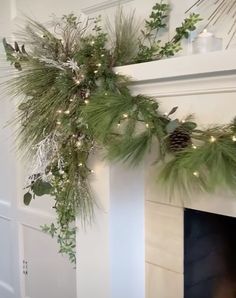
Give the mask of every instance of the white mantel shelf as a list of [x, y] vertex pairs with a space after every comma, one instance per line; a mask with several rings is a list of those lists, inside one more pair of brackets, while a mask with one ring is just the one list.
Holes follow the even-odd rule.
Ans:
[[132, 79], [135, 84], [149, 83], [152, 81], [165, 81], [178, 78], [178, 80], [182, 78], [186, 77], [190, 78], [198, 76], [204, 77], [215, 76], [221, 76], [223, 72], [225, 76], [226, 75], [236, 74], [236, 50], [228, 50], [226, 51], [212, 52], [204, 54], [199, 54], [184, 56], [182, 56], [155, 61], [124, 66], [116, 67], [116, 71], [121, 74], [125, 75]]

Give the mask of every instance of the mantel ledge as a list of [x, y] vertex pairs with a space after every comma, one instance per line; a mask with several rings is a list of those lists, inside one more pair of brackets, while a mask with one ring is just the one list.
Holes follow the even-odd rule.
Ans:
[[198, 54], [185, 56], [181, 56], [162, 60], [116, 67], [115, 71], [130, 78], [134, 85], [141, 84], [146, 84], [154, 82], [163, 82], [174, 81], [186, 78], [190, 79], [208, 77], [219, 77], [236, 75], [236, 50], [228, 50], [224, 51], [212, 52], [204, 54]]

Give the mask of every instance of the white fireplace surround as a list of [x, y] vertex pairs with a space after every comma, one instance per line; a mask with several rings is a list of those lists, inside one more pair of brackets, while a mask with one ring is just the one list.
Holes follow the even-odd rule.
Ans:
[[[124, 166], [114, 165], [110, 166], [99, 161], [94, 164], [97, 175], [94, 179], [93, 184], [102, 207], [97, 210], [97, 225], [83, 235], [80, 231], [78, 238], [79, 258], [82, 262], [78, 268], [78, 295], [82, 298], [94, 297], [103, 298], [183, 298], [183, 279], [184, 275], [183, 260], [183, 212], [185, 207], [220, 214], [236, 217], [236, 197], [224, 191], [214, 194], [199, 193], [186, 197], [177, 197], [170, 199], [163, 188], [156, 183], [158, 168], [152, 165], [156, 157], [154, 149], [144, 166], [134, 170], [128, 170]], [[174, 116], [181, 119], [193, 112], [197, 122], [203, 126], [214, 124], [227, 123], [233, 119], [236, 114], [236, 50], [173, 58], [160, 61], [117, 67], [116, 71], [131, 78], [133, 82], [130, 88], [135, 95], [141, 93], [155, 97], [161, 104], [160, 109], [164, 112], [169, 111], [174, 106], [180, 107]], [[90, 248], [96, 244], [96, 250]]]

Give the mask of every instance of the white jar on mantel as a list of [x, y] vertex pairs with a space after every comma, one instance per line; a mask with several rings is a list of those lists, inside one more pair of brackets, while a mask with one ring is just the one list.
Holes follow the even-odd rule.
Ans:
[[193, 53], [205, 53], [215, 51], [222, 50], [222, 46], [223, 42], [221, 38], [219, 38], [215, 37], [213, 33], [207, 31], [207, 29], [204, 29], [203, 32], [201, 32], [193, 42]]

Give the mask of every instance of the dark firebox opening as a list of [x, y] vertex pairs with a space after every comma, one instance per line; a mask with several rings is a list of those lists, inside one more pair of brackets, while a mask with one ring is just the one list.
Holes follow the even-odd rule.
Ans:
[[184, 298], [236, 298], [236, 219], [231, 217], [213, 214], [194, 210], [186, 209], [184, 217]]

